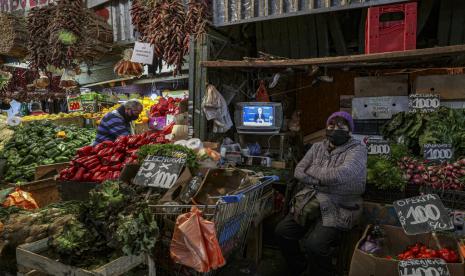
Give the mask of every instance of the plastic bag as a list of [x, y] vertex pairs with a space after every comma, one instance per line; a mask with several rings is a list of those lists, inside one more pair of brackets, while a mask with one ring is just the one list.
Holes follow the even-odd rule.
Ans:
[[219, 91], [212, 85], [208, 85], [206, 93], [202, 100], [202, 108], [207, 120], [214, 120], [213, 133], [224, 133], [230, 129], [233, 125], [233, 123], [229, 113], [228, 105], [226, 101]]
[[7, 207], [16, 206], [25, 209], [30, 209], [28, 210], [40, 208], [30, 193], [23, 191], [19, 188], [16, 188], [14, 192], [7, 196], [6, 200], [3, 203], [3, 207]]
[[224, 265], [225, 261], [218, 242], [214, 223], [204, 219], [200, 210], [196, 207], [192, 207], [191, 212], [178, 216], [170, 247], [170, 253], [171, 257], [175, 262], [192, 268], [199, 272], [207, 272], [212, 269], [216, 269]]
[[259, 102], [270, 102], [270, 99], [267, 91], [265, 85], [265, 83], [262, 79], [260, 82], [260, 85], [257, 91], [256, 96], [256, 100]]

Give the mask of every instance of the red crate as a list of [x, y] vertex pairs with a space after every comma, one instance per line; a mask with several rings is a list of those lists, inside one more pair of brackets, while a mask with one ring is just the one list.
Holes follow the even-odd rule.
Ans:
[[[417, 2], [411, 2], [411, 3], [391, 5], [382, 6], [369, 8], [366, 25], [365, 53], [375, 53], [399, 51], [414, 49], [416, 48], [417, 9]], [[381, 17], [388, 17], [391, 15], [400, 15], [404, 19], [389, 21], [383, 21], [382, 23]]]

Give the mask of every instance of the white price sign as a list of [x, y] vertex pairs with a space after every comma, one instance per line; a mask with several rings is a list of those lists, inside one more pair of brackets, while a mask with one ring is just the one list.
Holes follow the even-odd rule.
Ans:
[[368, 139], [367, 144], [368, 150], [368, 154], [371, 155], [388, 155], [391, 153], [391, 149], [390, 146], [387, 141], [383, 140], [376, 140]]
[[437, 110], [440, 106], [440, 100], [439, 95], [425, 94], [413, 94], [409, 96], [409, 103], [410, 111], [413, 112], [420, 112], [424, 113], [433, 112]]
[[149, 43], [135, 42], [133, 53], [131, 60], [133, 62], [152, 65], [153, 61], [154, 51], [154, 46]]

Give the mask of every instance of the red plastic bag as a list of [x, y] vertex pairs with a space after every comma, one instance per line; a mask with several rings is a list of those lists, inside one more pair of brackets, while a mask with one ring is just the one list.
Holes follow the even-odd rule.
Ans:
[[216, 232], [214, 223], [204, 219], [200, 210], [196, 207], [192, 207], [191, 212], [178, 216], [170, 247], [170, 253], [171, 257], [175, 262], [192, 268], [199, 272], [208, 272], [212, 269], [216, 269], [224, 265], [225, 261], [223, 256], [216, 236]]
[[267, 91], [265, 85], [265, 83], [262, 79], [260, 82], [260, 85], [257, 91], [256, 96], [256, 100], [259, 102], [270, 102], [270, 99]]

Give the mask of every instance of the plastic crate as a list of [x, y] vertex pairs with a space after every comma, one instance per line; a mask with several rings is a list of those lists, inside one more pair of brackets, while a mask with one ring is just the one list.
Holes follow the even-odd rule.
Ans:
[[437, 194], [441, 199], [445, 207], [455, 210], [464, 210], [465, 212], [465, 191], [448, 190], [438, 189], [434, 189], [430, 187], [424, 186], [420, 188], [420, 192], [426, 194]]
[[410, 3], [373, 7], [369, 8], [368, 11], [366, 26], [365, 53], [375, 53], [399, 51], [414, 49], [416, 48], [417, 9], [417, 2], [412, 2]]
[[353, 133], [355, 134], [364, 135], [381, 135], [381, 128], [390, 120], [354, 120], [354, 126], [355, 128]]
[[404, 191], [396, 190], [381, 190], [377, 188], [372, 184], [367, 183], [365, 192], [363, 196], [364, 200], [367, 201], [371, 202], [387, 204], [391, 204], [396, 201], [399, 200], [404, 199], [406, 198], [405, 193]]

